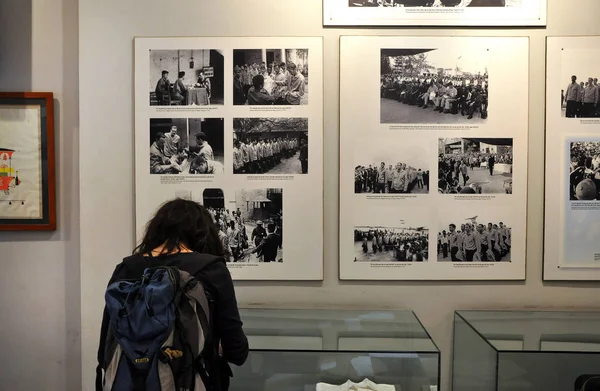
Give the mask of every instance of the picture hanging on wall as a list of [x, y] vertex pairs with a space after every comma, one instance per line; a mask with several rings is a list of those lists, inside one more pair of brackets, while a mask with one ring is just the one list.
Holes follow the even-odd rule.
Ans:
[[54, 139], [54, 106], [52, 93], [0, 93], [0, 230], [15, 231], [51, 231], [56, 229], [56, 205]]
[[323, 276], [323, 243], [322, 239], [323, 193], [323, 78], [322, 37], [252, 38], [190, 38], [135, 38], [135, 135], [136, 183], [136, 237], [140, 239], [147, 221], [162, 203], [176, 197], [193, 200], [205, 206], [212, 215], [227, 253], [226, 262], [235, 280], [321, 280]]
[[422, 26], [426, 25], [433, 26], [545, 26], [547, 1], [543, 0], [323, 0], [324, 26]]
[[600, 245], [598, 239], [600, 235], [600, 150], [600, 87], [598, 83], [599, 73], [596, 65], [600, 59], [600, 37], [548, 37], [547, 42], [546, 134], [545, 229], [544, 280], [600, 280]]
[[[378, 37], [342, 36], [341, 40], [340, 133], [340, 210], [345, 212], [340, 214], [340, 278], [346, 280], [523, 280], [525, 276], [527, 178], [528, 82], [528, 38], [448, 37]], [[354, 83], [356, 74], [361, 74], [361, 83]]]

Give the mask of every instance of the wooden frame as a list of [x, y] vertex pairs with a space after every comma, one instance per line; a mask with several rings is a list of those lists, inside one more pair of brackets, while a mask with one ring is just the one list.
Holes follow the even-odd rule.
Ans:
[[0, 231], [52, 231], [56, 229], [55, 145], [54, 138], [54, 114], [53, 93], [45, 92], [0, 92]]

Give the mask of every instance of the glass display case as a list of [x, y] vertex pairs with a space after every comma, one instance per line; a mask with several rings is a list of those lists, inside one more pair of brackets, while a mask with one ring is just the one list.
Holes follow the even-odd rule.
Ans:
[[453, 390], [462, 391], [542, 391], [585, 391], [598, 389], [590, 386], [600, 378], [600, 313], [524, 311], [457, 311], [454, 318], [453, 365]]
[[268, 391], [284, 391], [346, 390], [354, 383], [361, 383], [365, 388], [352, 388], [362, 390], [437, 391], [439, 384], [440, 353], [438, 348], [413, 312], [409, 311], [306, 310], [260, 309], [242, 309], [241, 314], [250, 345], [250, 354], [245, 366], [232, 368], [234, 373], [230, 390], [235, 391], [263, 390]]

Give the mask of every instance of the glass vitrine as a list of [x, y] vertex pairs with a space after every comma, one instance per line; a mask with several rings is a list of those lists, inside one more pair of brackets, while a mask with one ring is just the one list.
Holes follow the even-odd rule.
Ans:
[[267, 309], [242, 309], [241, 313], [245, 331], [248, 336], [251, 350], [248, 362], [244, 366], [233, 368], [234, 375], [230, 389], [234, 391], [262, 390], [269, 391], [308, 391], [332, 389], [326, 385], [336, 386], [354, 383], [368, 384], [376, 390], [419, 391], [438, 391], [439, 382], [440, 352], [414, 313], [410, 311], [301, 310]]
[[600, 313], [527, 311], [456, 311], [454, 319], [453, 364], [453, 390], [462, 391], [581, 391], [586, 380], [600, 375]]

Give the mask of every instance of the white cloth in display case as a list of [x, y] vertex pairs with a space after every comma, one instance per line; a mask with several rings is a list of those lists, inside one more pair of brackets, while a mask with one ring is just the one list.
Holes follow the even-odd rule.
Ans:
[[368, 379], [365, 379], [359, 383], [355, 383], [349, 380], [345, 383], [341, 385], [332, 385], [324, 383], [318, 383], [316, 387], [316, 391], [396, 391], [395, 386], [391, 385], [381, 384], [377, 384]]

